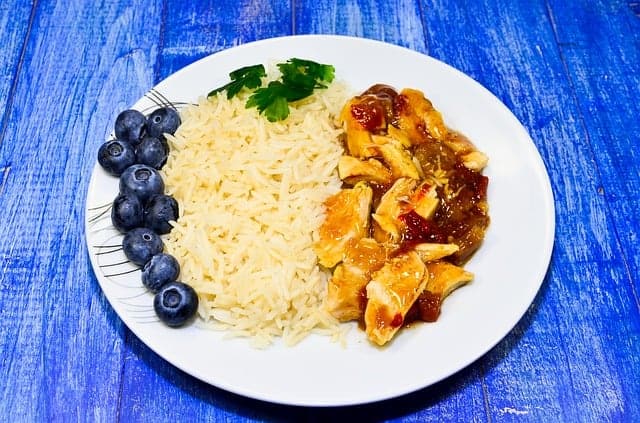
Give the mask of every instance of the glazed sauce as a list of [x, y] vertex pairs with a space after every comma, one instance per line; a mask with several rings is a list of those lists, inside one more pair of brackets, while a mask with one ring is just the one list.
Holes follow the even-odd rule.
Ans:
[[415, 321], [434, 322], [437, 320], [440, 314], [441, 306], [441, 299], [440, 295], [432, 293], [430, 291], [425, 290], [420, 295], [416, 301], [412, 306], [405, 317], [405, 325]]
[[[400, 244], [394, 255], [411, 250], [416, 245], [422, 243], [454, 243], [460, 248], [456, 253], [443, 259], [457, 265], [463, 265], [477, 249], [483, 240], [485, 231], [489, 224], [487, 209], [487, 194], [488, 178], [480, 173], [465, 167], [460, 155], [447, 145], [447, 141], [472, 145], [462, 134], [449, 130], [444, 143], [433, 138], [422, 123], [416, 123], [414, 135], [419, 137], [408, 150], [419, 163], [424, 173], [428, 175], [438, 174], [447, 183], [439, 184], [436, 190], [439, 202], [432, 219], [425, 219], [412, 209], [398, 216], [403, 225]], [[397, 93], [392, 87], [382, 84], [377, 84], [365, 91], [351, 107], [351, 114], [364, 128], [375, 134], [386, 134], [390, 124], [399, 129], [400, 114], [411, 112], [409, 100], [405, 95]], [[403, 320], [401, 315], [399, 321], [394, 318], [392, 324], [403, 325], [417, 320], [431, 322], [436, 321], [440, 313], [441, 300], [440, 295], [425, 290], [411, 308]], [[371, 184], [373, 191], [373, 209], [377, 208], [381, 198], [390, 187]], [[366, 305], [366, 292], [363, 292], [361, 298], [363, 309]]]

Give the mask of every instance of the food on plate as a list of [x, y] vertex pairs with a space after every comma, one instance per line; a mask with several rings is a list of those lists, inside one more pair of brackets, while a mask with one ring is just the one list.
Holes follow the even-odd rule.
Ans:
[[[181, 109], [182, 124], [173, 136], [167, 136], [171, 149], [167, 163], [162, 170], [167, 192], [180, 203], [180, 214], [165, 242], [166, 250], [180, 262], [182, 281], [194, 287], [200, 298], [198, 313], [206, 327], [225, 331], [225, 335], [248, 337], [254, 346], [264, 347], [281, 337], [286, 345], [295, 344], [312, 332], [325, 334], [339, 341], [347, 330], [323, 308], [329, 272], [319, 267], [313, 245], [324, 214], [324, 200], [339, 192], [342, 184], [337, 174], [337, 163], [343, 152], [340, 142], [342, 131], [336, 119], [349, 94], [342, 83], [325, 84], [333, 70], [307, 61], [286, 61], [298, 67], [296, 71], [287, 65], [263, 74], [260, 66], [248, 67], [232, 75], [227, 87], [199, 99], [197, 104]], [[309, 95], [294, 101], [285, 95], [276, 103], [267, 104], [259, 94], [264, 87], [280, 87], [271, 92], [278, 94]], [[305, 81], [304, 86], [293, 89], [286, 75], [295, 75]], [[254, 77], [262, 78], [263, 85], [256, 85]], [[228, 95], [231, 86], [235, 95]], [[283, 87], [290, 91], [279, 91]]]
[[406, 88], [399, 92], [380, 83], [351, 98], [344, 85], [334, 82], [334, 67], [296, 58], [275, 65], [279, 75], [261, 65], [246, 66], [230, 73], [230, 81], [180, 111], [162, 106], [146, 117], [137, 111], [123, 111], [116, 121], [116, 138], [102, 146], [98, 158], [105, 171], [119, 177], [120, 193], [111, 207], [114, 227], [124, 234], [123, 247], [127, 259], [141, 267], [142, 285], [155, 294], [153, 306], [160, 320], [170, 326], [182, 326], [197, 312], [207, 327], [225, 331], [230, 336], [250, 337], [256, 347], [266, 347], [278, 336], [291, 346], [314, 331], [341, 340], [345, 332], [342, 322], [358, 320], [372, 344], [386, 345], [402, 327], [416, 320], [436, 321], [442, 302], [452, 291], [474, 279], [462, 266], [479, 247], [489, 224], [486, 194], [488, 178], [481, 174], [489, 159], [465, 137], [447, 127], [442, 117], [420, 90]]
[[121, 112], [116, 119], [114, 127], [115, 139], [109, 139], [98, 149], [98, 162], [107, 173], [119, 178], [119, 193], [111, 205], [111, 221], [115, 229], [124, 235], [122, 241], [122, 251], [129, 262], [140, 267], [142, 285], [154, 294], [154, 309], [159, 319], [171, 327], [182, 326], [194, 317], [198, 302], [197, 293], [190, 287], [177, 280], [181, 268], [175, 258], [163, 252], [164, 243], [161, 237], [172, 230], [171, 222], [178, 218], [178, 204], [174, 198], [164, 193], [164, 182], [158, 170], [164, 166], [169, 152], [169, 147], [165, 137], [174, 133], [181, 123], [178, 112], [174, 108], [158, 107], [148, 117], [137, 110], [132, 109]]
[[160, 320], [169, 326], [174, 327], [178, 327], [183, 326], [186, 322], [191, 320], [195, 315], [199, 302], [197, 293], [190, 285], [177, 281], [173, 281], [162, 286], [154, 298], [153, 305], [155, 311]]
[[244, 88], [255, 90], [246, 100], [246, 108], [256, 107], [270, 122], [285, 120], [289, 115], [289, 103], [299, 101], [312, 95], [314, 90], [327, 88], [327, 84], [333, 81], [335, 69], [332, 65], [323, 64], [308, 60], [296, 58], [292, 58], [276, 65], [280, 73], [279, 79], [270, 81], [266, 86], [262, 86], [262, 78], [267, 76], [264, 65], [260, 64], [243, 67], [234, 71], [229, 74], [231, 82], [211, 91], [208, 95], [210, 97], [226, 91], [227, 100], [233, 98]]
[[363, 323], [368, 339], [379, 346], [388, 343], [402, 326], [415, 320], [436, 321], [442, 302], [452, 291], [474, 279], [472, 274], [461, 267], [479, 247], [489, 224], [488, 208], [486, 195], [488, 178], [481, 173], [489, 160], [465, 136], [446, 127], [441, 115], [421, 91], [407, 88], [399, 92], [390, 86], [378, 84], [347, 101], [340, 114], [340, 119], [345, 132], [345, 154], [338, 160], [338, 171], [345, 187], [325, 201], [326, 214], [319, 231], [320, 237], [314, 245], [320, 264], [334, 270], [328, 284], [326, 308], [339, 321], [359, 320]]

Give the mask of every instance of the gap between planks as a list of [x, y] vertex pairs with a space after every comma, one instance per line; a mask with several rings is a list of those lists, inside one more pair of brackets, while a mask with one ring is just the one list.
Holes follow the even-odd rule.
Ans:
[[7, 166], [0, 167], [0, 194], [2, 194], [3, 193], [5, 184], [8, 179], [11, 166], [12, 165], [5, 165]]

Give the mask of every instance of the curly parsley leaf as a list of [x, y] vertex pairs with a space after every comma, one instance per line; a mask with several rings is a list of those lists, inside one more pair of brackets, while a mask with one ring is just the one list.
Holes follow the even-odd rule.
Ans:
[[208, 97], [210, 97], [222, 91], [227, 91], [227, 99], [231, 99], [241, 91], [243, 87], [251, 89], [256, 89], [262, 85], [262, 80], [261, 78], [266, 76], [266, 72], [264, 66], [260, 64], [257, 65], [247, 66], [236, 70], [230, 73], [231, 82], [209, 92]]
[[261, 78], [265, 76], [264, 67], [260, 65], [250, 66], [236, 70], [229, 75], [233, 81], [211, 92], [209, 96], [221, 91], [226, 90], [229, 99], [236, 95], [244, 87], [255, 90], [248, 99], [246, 103], [247, 108], [256, 107], [260, 113], [265, 115], [269, 121], [274, 122], [288, 118], [290, 112], [288, 103], [303, 99], [311, 95], [315, 89], [327, 88], [327, 84], [333, 81], [335, 74], [335, 68], [330, 65], [322, 64], [308, 60], [296, 58], [292, 58], [277, 65], [281, 75], [280, 80], [272, 81], [265, 87], [261, 87]]
[[265, 115], [270, 122], [280, 121], [286, 119], [290, 113], [288, 105], [289, 98], [297, 96], [297, 93], [288, 86], [279, 81], [272, 81], [265, 87], [259, 88], [247, 99], [246, 108], [256, 107], [260, 113]]
[[286, 62], [277, 65], [282, 74], [283, 81], [292, 85], [317, 88], [326, 88], [326, 85], [319, 82], [332, 82], [335, 75], [335, 68], [330, 65], [321, 64], [313, 61], [296, 58], [292, 58]]

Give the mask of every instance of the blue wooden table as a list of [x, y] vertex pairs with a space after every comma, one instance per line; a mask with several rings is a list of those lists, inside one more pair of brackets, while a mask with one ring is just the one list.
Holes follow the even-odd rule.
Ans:
[[[98, 4], [90, 1], [5, 0], [0, 5], [0, 421], [318, 421], [640, 421], [640, 127], [640, 3], [632, 0], [499, 0], [297, 1], [115, 0]], [[539, 294], [521, 321], [503, 341], [473, 364], [436, 385], [396, 399], [354, 407], [314, 409], [276, 405], [240, 397], [205, 384], [170, 365], [129, 332], [103, 296], [89, 262], [83, 224], [86, 192], [97, 149], [118, 114], [157, 82], [199, 58], [236, 45], [270, 37], [307, 33], [351, 35], [381, 40], [431, 55], [470, 75], [504, 102], [529, 131], [548, 169], [556, 201], [556, 239], [550, 267]]]

